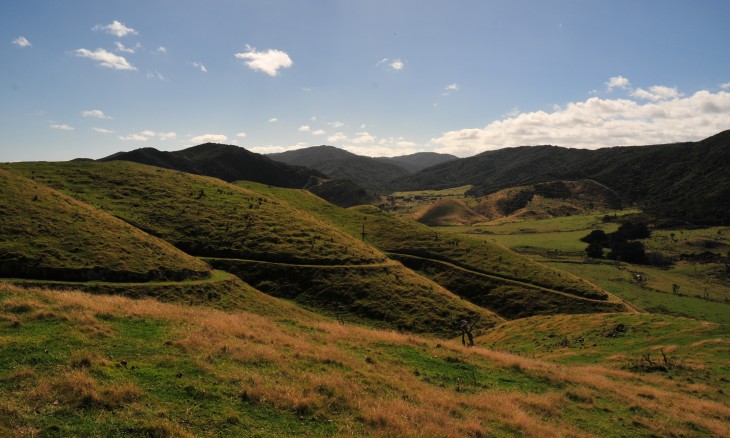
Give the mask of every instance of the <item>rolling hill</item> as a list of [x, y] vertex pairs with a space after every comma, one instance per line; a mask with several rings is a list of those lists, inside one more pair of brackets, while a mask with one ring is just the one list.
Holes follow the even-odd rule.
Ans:
[[567, 216], [595, 211], [615, 210], [621, 208], [621, 200], [616, 192], [592, 180], [580, 180], [578, 181], [556, 181], [506, 189], [479, 198], [477, 205], [473, 208], [475, 212], [484, 216], [489, 220], [510, 216], [516, 218], [546, 219], [556, 217]]
[[3, 201], [0, 210], [0, 276], [27, 279], [78, 281], [137, 282], [172, 280], [176, 281], [208, 278], [213, 271], [205, 263], [180, 251], [165, 241], [151, 236], [108, 214], [36, 182], [0, 168], [0, 197]]
[[400, 165], [395, 163], [390, 160], [386, 162], [379, 159], [357, 155], [336, 147], [323, 145], [268, 155], [271, 159], [291, 165], [304, 166], [320, 171], [334, 179], [349, 180], [369, 190], [380, 191], [388, 181], [411, 173]]
[[352, 235], [364, 239], [388, 255], [460, 296], [480, 306], [487, 308], [508, 319], [540, 314], [610, 312], [629, 310], [623, 303], [592, 285], [566, 273], [554, 271], [495, 244], [470, 238], [445, 235], [416, 221], [399, 219], [372, 206], [362, 206], [345, 209], [330, 204], [305, 191], [267, 187], [259, 184], [241, 182], [237, 184], [250, 189], [291, 203], [299, 208], [333, 224]]
[[442, 199], [416, 212], [413, 217], [419, 222], [429, 226], [447, 226], [470, 225], [476, 223], [488, 221], [487, 219], [467, 206], [462, 200], [454, 199]]
[[725, 131], [701, 141], [661, 145], [604, 148], [595, 150], [571, 149], [554, 146], [528, 146], [485, 152], [476, 156], [447, 162], [395, 180], [390, 187], [399, 190], [440, 189], [468, 185], [474, 185], [470, 195], [483, 196], [508, 188], [561, 180], [591, 179], [616, 192], [624, 203], [638, 204], [666, 223], [689, 223], [704, 225], [730, 223], [730, 140], [730, 131]]
[[255, 181], [276, 186], [296, 188], [302, 188], [308, 183], [311, 177], [327, 178], [324, 174], [308, 169], [291, 166], [275, 161], [237, 146], [211, 143], [206, 143], [179, 151], [169, 152], [160, 151], [153, 148], [143, 148], [128, 152], [120, 152], [98, 160], [103, 162], [107, 161], [124, 160], [201, 175], [211, 176], [230, 182], [241, 180]]
[[341, 317], [388, 327], [442, 335], [453, 334], [457, 320], [480, 318], [484, 326], [490, 326], [501, 319], [491, 312], [459, 298], [446, 289], [390, 260], [381, 252], [327, 223], [280, 200], [212, 178], [122, 161], [107, 162], [17, 163], [7, 167], [91, 204], [175, 245], [189, 254], [205, 258], [214, 267], [232, 272], [256, 288]]
[[375, 159], [382, 162], [396, 164], [412, 173], [420, 171], [429, 167], [457, 159], [458, 157], [449, 154], [445, 154], [430, 152], [420, 152], [412, 154], [392, 157], [376, 157]]

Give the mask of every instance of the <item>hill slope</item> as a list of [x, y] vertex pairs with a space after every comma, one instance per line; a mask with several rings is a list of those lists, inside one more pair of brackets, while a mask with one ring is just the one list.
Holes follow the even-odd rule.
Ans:
[[378, 157], [374, 159], [382, 162], [395, 164], [411, 172], [417, 172], [432, 166], [440, 164], [457, 159], [458, 157], [449, 154], [445, 154], [430, 152], [420, 152], [412, 154], [392, 157]]
[[293, 165], [311, 167], [335, 179], [350, 180], [369, 190], [381, 190], [385, 183], [395, 178], [409, 174], [409, 171], [399, 165], [369, 157], [360, 156], [335, 147], [322, 145], [280, 153], [267, 155], [274, 160]]
[[211, 176], [230, 182], [241, 180], [255, 181], [276, 186], [298, 188], [304, 187], [312, 176], [324, 178], [324, 174], [299, 167], [293, 167], [270, 159], [237, 146], [211, 143], [207, 143], [178, 151], [170, 152], [159, 151], [153, 148], [143, 148], [128, 152], [120, 152], [98, 160], [105, 161], [124, 160], [196, 174]]
[[463, 201], [455, 199], [442, 199], [429, 206], [425, 207], [414, 214], [414, 219], [421, 223], [430, 226], [445, 226], [468, 225], [486, 221], [487, 219], [467, 206]]
[[511, 188], [487, 195], [479, 199], [478, 203], [473, 210], [489, 219], [495, 219], [507, 216], [536, 218], [541, 219], [579, 214], [597, 210], [613, 210], [621, 208], [621, 202], [618, 194], [604, 186], [591, 180], [582, 180], [578, 181], [558, 181]]
[[0, 276], [33, 279], [79, 281], [97, 280], [117, 282], [130, 282], [192, 279], [209, 277], [212, 271], [206, 264], [178, 250], [166, 242], [151, 236], [110, 215], [33, 181], [0, 168]]
[[606, 148], [591, 150], [570, 149], [553, 146], [533, 146], [501, 149], [435, 166], [393, 182], [392, 187], [401, 190], [439, 189], [470, 184], [474, 186], [470, 193], [477, 196], [489, 194], [507, 188], [559, 180], [591, 179], [617, 192], [625, 202], [639, 203], [662, 219], [686, 221], [698, 224], [730, 224], [730, 131], [725, 131], [702, 141], [662, 145]]
[[597, 366], [561, 365], [476, 347], [467, 349], [455, 342], [313, 320], [303, 315], [261, 316], [247, 312], [229, 313], [202, 308], [73, 293], [17, 289], [0, 283], [0, 337], [4, 342], [4, 354], [0, 355], [0, 436], [209, 436], [212, 432], [224, 436], [376, 436], [430, 437], [501, 436], [724, 436], [730, 422], [727, 374], [717, 374], [711, 360], [722, 339], [703, 338], [706, 353], [693, 364], [714, 379], [711, 384], [687, 383], [684, 373], [667, 372], [650, 375]]
[[479, 316], [487, 327], [500, 320], [492, 312], [460, 299], [444, 288], [392, 261], [379, 251], [327, 223], [280, 200], [215, 179], [123, 161], [112, 162], [16, 163], [8, 167], [90, 203], [172, 243], [190, 254], [203, 257], [217, 268], [234, 273], [256, 288], [324, 311], [387, 327], [445, 335], [454, 333], [453, 325], [460, 319]]

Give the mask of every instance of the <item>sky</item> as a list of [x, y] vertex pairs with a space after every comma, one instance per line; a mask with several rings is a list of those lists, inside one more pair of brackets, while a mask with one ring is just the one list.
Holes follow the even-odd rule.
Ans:
[[701, 140], [730, 127], [730, 1], [618, 0], [495, 1], [457, 0], [261, 0], [124, 0], [2, 0], [0, 12], [0, 161], [59, 161], [82, 157], [96, 158], [144, 147], [173, 151], [209, 141], [238, 145], [262, 154], [325, 144], [370, 156], [397, 156], [423, 151], [448, 153], [463, 157], [509, 146], [549, 144], [581, 148], [653, 144]]

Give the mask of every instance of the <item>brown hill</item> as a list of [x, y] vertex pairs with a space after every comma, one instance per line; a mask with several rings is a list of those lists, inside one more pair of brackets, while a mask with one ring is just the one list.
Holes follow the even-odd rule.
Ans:
[[485, 217], [477, 213], [467, 206], [462, 200], [452, 199], [442, 199], [429, 206], [420, 210], [414, 214], [414, 219], [426, 225], [433, 226], [456, 226], [471, 225], [475, 223], [488, 221]]

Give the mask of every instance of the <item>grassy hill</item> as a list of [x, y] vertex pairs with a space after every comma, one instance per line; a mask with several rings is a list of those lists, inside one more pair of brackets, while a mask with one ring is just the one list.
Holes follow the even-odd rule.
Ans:
[[2, 204], [0, 211], [0, 276], [44, 280], [131, 282], [196, 279], [209, 277], [213, 272], [205, 263], [180, 251], [165, 241], [149, 235], [110, 215], [22, 176], [0, 169], [0, 197]]
[[515, 187], [499, 191], [480, 198], [473, 210], [491, 220], [505, 217], [537, 219], [547, 219], [553, 217], [567, 216], [596, 211], [618, 210], [621, 206], [621, 200], [617, 193], [606, 187], [592, 180], [581, 180], [577, 181], [556, 181], [526, 186]]
[[325, 175], [310, 169], [290, 166], [270, 159], [263, 155], [254, 153], [237, 146], [212, 143], [206, 143], [179, 151], [169, 152], [160, 151], [153, 148], [143, 148], [128, 152], [120, 152], [101, 159], [99, 161], [109, 161], [124, 160], [202, 175], [212, 176], [230, 182], [240, 180], [249, 180], [277, 186], [299, 188], [304, 187], [311, 177], [325, 178]]
[[[455, 342], [423, 338], [416, 335], [374, 330], [280, 312], [274, 315], [233, 312], [139, 300], [40, 290], [22, 290], [0, 283], [0, 336], [6, 353], [0, 356], [0, 435], [123, 436], [343, 436], [412, 436], [416, 437], [509, 436], [722, 436], [730, 423], [727, 392], [703, 382], [690, 383], [674, 371], [650, 374], [594, 365], [558, 364], [477, 347], [467, 349]], [[707, 355], [698, 356], [694, 366], [718, 377], [714, 349], [723, 344], [698, 336]]]
[[624, 202], [640, 204], [667, 223], [689, 222], [702, 225], [720, 225], [730, 223], [730, 171], [727, 164], [730, 160], [730, 131], [725, 131], [701, 141], [663, 145], [603, 148], [594, 150], [572, 149], [550, 146], [528, 146], [490, 151], [468, 158], [451, 161], [399, 179], [391, 185], [393, 189], [406, 190], [441, 189], [472, 184], [471, 195], [482, 196], [508, 188], [559, 180], [591, 179], [617, 192]]
[[[50, 163], [17, 163], [8, 167], [94, 205], [148, 232], [164, 239], [192, 255], [204, 257], [217, 268], [231, 271], [256, 288], [292, 299], [322, 311], [389, 327], [448, 336], [453, 334], [458, 320], [480, 317], [485, 327], [493, 325], [500, 319], [487, 310], [460, 299], [442, 287], [413, 273], [397, 263], [393, 263], [381, 252], [327, 223], [280, 200], [216, 179], [122, 161], [104, 163], [92, 162]], [[333, 287], [331, 278], [340, 278]]]
[[273, 188], [251, 183], [238, 183], [243, 186], [289, 202], [298, 207], [334, 224], [354, 236], [362, 236], [364, 226], [365, 240], [410, 267], [459, 295], [508, 317], [519, 317], [534, 314], [566, 312], [626, 311], [624, 305], [594, 286], [569, 274], [552, 270], [492, 243], [465, 237], [447, 235], [411, 220], [402, 220], [371, 206], [365, 206], [343, 209], [325, 202], [315, 196], [303, 191]]
[[385, 183], [396, 178], [411, 173], [399, 165], [391, 162], [384, 162], [378, 159], [357, 155], [336, 147], [324, 145], [267, 155], [272, 159], [292, 165], [305, 166], [322, 172], [331, 178], [352, 181], [369, 190], [381, 190]]
[[475, 223], [487, 221], [487, 219], [467, 206], [462, 200], [454, 199], [442, 199], [416, 212], [413, 217], [419, 222], [429, 226], [445, 226], [470, 225]]

